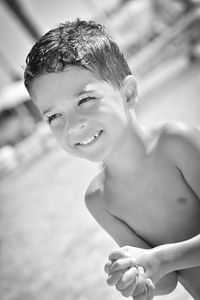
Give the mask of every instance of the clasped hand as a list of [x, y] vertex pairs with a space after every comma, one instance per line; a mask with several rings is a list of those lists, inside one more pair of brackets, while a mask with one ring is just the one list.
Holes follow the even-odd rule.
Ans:
[[110, 253], [109, 258], [105, 265], [105, 271], [108, 275], [107, 282], [110, 285], [115, 285], [116, 289], [119, 290], [124, 297], [128, 297], [130, 296], [134, 297], [134, 300], [149, 300], [153, 299], [155, 290], [155, 284], [159, 279], [162, 276], [160, 271], [161, 269], [160, 263], [155, 254], [152, 248], [148, 250], [129, 246], [124, 246], [124, 247], [114, 250]]

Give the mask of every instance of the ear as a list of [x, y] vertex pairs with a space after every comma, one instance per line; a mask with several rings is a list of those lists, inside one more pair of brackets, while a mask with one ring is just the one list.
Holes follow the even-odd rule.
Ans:
[[137, 101], [137, 83], [135, 77], [132, 75], [128, 75], [125, 79], [123, 83], [122, 90], [122, 95], [126, 102], [129, 107], [134, 107]]

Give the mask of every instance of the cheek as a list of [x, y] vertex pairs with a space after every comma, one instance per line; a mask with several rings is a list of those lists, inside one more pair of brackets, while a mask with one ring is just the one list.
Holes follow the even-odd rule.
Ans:
[[106, 98], [102, 103], [101, 107], [99, 111], [104, 114], [109, 116], [113, 118], [111, 119], [118, 119], [125, 120], [126, 115], [125, 110], [125, 108], [122, 100], [118, 97], [109, 97], [111, 98]]
[[[115, 107], [112, 109], [105, 109], [100, 111], [99, 114], [100, 118], [104, 121], [104, 124], [110, 125], [112, 124], [117, 127], [121, 126], [125, 126], [127, 123], [127, 117], [123, 109], [119, 109]], [[114, 129], [113, 126], [112, 129]]]
[[62, 149], [67, 153], [73, 155], [74, 155], [74, 152], [76, 150], [71, 147], [67, 138], [67, 136], [55, 136], [58, 146]]
[[56, 122], [58, 123], [50, 127], [50, 129], [53, 135], [56, 140], [57, 144], [62, 148], [66, 147], [67, 143], [67, 132], [66, 134], [64, 124]]
[[64, 134], [65, 130], [65, 124], [66, 124], [65, 120], [61, 117], [57, 119], [52, 122], [52, 125], [50, 125], [50, 128], [54, 136], [57, 138], [61, 137]]

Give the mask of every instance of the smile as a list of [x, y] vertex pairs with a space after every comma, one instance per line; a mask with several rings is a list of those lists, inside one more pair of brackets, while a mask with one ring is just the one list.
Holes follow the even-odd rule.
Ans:
[[101, 130], [99, 131], [92, 136], [83, 140], [82, 141], [75, 144], [77, 146], [87, 146], [91, 145], [95, 142], [96, 142], [99, 137], [100, 137], [103, 132], [103, 130]]

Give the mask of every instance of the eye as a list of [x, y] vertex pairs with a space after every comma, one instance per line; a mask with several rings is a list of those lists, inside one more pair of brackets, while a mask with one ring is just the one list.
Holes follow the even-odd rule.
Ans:
[[61, 116], [61, 114], [59, 113], [55, 113], [57, 114], [54, 114], [50, 116], [46, 116], [45, 118], [50, 125], [52, 121]]
[[85, 103], [91, 101], [89, 100], [94, 100], [94, 97], [84, 97], [86, 98], [82, 98], [82, 99], [78, 101], [78, 106], [79, 106]]

